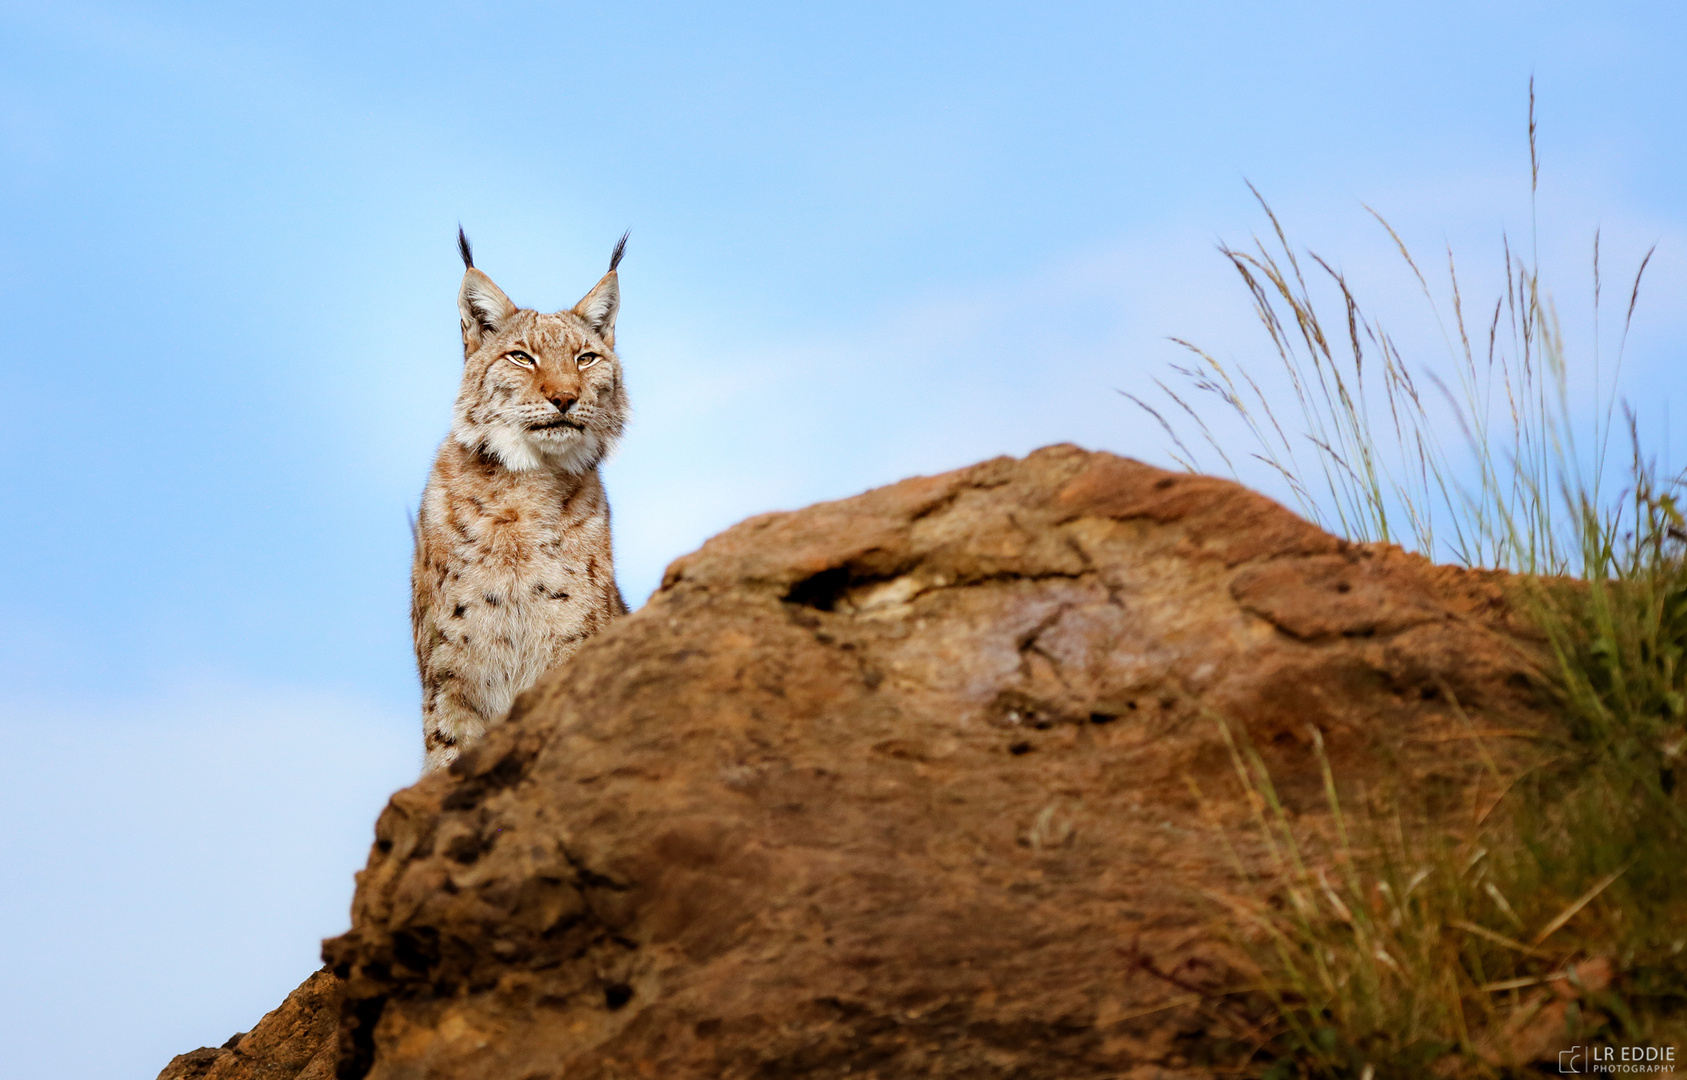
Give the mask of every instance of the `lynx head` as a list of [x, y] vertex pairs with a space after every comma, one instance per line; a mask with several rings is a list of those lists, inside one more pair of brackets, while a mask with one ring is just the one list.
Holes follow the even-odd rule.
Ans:
[[551, 314], [516, 307], [489, 277], [474, 266], [468, 241], [459, 229], [459, 248], [466, 268], [458, 299], [466, 365], [454, 412], [452, 436], [465, 447], [495, 456], [509, 470], [550, 468], [581, 474], [595, 468], [621, 435], [629, 410], [619, 358], [614, 354], [615, 322], [619, 301], [617, 268], [624, 250], [626, 235], [615, 247], [607, 274], [571, 309]]

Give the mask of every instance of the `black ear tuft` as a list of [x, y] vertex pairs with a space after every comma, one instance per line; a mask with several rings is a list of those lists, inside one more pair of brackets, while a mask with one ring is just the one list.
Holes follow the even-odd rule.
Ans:
[[615, 272], [619, 264], [623, 257], [627, 241], [630, 235], [630, 230], [627, 230], [614, 247], [609, 267], [609, 272]]
[[458, 242], [459, 252], [466, 269], [470, 269], [474, 267], [471, 247], [461, 225], [459, 225]]

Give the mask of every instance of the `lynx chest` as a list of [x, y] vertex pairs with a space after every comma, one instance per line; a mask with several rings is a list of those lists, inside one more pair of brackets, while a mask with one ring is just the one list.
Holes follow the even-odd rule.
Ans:
[[607, 504], [595, 473], [579, 476], [546, 472], [514, 473], [505, 470], [483, 477], [448, 468], [436, 471], [425, 494], [420, 518], [416, 585], [418, 652], [424, 668], [457, 675], [476, 710], [490, 720], [505, 710], [515, 694], [565, 658], [616, 614]]

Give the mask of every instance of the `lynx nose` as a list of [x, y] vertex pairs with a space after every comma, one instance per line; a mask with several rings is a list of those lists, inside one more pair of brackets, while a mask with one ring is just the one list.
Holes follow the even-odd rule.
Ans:
[[561, 414], [566, 414], [577, 399], [575, 395], [563, 393], [548, 399]]

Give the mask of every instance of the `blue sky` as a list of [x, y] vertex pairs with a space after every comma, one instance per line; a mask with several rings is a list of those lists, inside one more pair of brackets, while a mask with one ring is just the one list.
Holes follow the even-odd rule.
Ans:
[[1296, 236], [1336, 260], [1406, 325], [1423, 314], [1362, 203], [1382, 209], [1419, 251], [1457, 250], [1477, 292], [1497, 281], [1500, 234], [1529, 235], [1526, 84], [1537, 78], [1541, 132], [1540, 250], [1573, 337], [1586, 329], [1593, 230], [1613, 279], [1656, 243], [1622, 386], [1650, 423], [1681, 387], [1687, 324], [1686, 10], [1673, 4], [1460, 4], [386, 5], [336, 4], [0, 4], [0, 310], [10, 331], [0, 355], [0, 566], [0, 729], [22, 759], [0, 791], [11, 828], [0, 842], [0, 1074], [99, 1077], [150, 1075], [173, 1054], [247, 1028], [315, 966], [318, 938], [339, 932], [379, 805], [418, 768], [419, 738], [407, 621], [407, 524], [457, 384], [455, 226], [466, 226], [481, 264], [521, 305], [564, 308], [596, 281], [616, 236], [631, 227], [618, 335], [637, 417], [608, 470], [623, 588], [639, 604], [669, 561], [738, 519], [1065, 439], [1164, 462], [1163, 437], [1114, 391], [1145, 389], [1178, 354], [1166, 335], [1190, 337], [1244, 363], [1266, 358], [1245, 299], [1213, 248], [1264, 226], [1243, 179], [1265, 191]]

